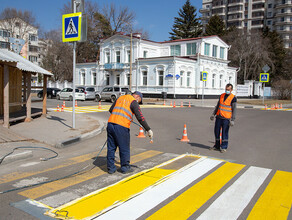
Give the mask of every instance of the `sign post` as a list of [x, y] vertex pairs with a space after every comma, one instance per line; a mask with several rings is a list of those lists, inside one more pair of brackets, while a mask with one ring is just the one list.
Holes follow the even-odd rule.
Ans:
[[270, 69], [270, 68], [267, 64], [261, 69], [265, 72], [264, 73], [260, 73], [260, 82], [263, 82], [263, 106], [264, 104], [264, 99], [265, 93], [264, 95], [265, 82], [269, 82], [269, 73], [267, 73]]
[[72, 3], [74, 13], [62, 15], [62, 36], [63, 42], [73, 42], [73, 80], [72, 84], [73, 90], [73, 94], [72, 113], [72, 128], [75, 129], [75, 76], [76, 56], [76, 41], [79, 41], [81, 38], [81, 30], [82, 12], [76, 13], [76, 1], [73, 1]]
[[202, 88], [202, 107], [204, 104], [204, 92], [205, 82], [207, 81], [207, 77], [208, 73], [205, 71], [203, 71], [202, 74], [203, 87]]

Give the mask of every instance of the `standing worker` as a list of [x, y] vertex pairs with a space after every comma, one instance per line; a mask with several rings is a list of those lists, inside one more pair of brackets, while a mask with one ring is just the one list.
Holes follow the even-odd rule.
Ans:
[[[210, 118], [213, 122], [216, 114], [215, 129], [214, 127], [215, 139], [215, 145], [209, 149], [212, 150], [218, 150], [222, 153], [226, 152], [226, 151], [228, 147], [228, 136], [229, 128], [230, 126], [234, 126], [234, 122], [236, 114], [236, 106], [237, 98], [231, 93], [233, 89], [233, 85], [231, 84], [227, 84], [226, 87], [225, 93], [221, 94], [220, 98], [214, 111]], [[222, 128], [222, 142], [220, 145], [220, 131]]]
[[108, 173], [112, 174], [116, 172], [115, 159], [115, 153], [118, 146], [119, 148], [120, 162], [121, 168], [121, 172], [125, 174], [133, 171], [130, 166], [130, 127], [134, 115], [147, 132], [148, 136], [153, 140], [153, 133], [142, 114], [139, 104], [142, 104], [143, 97], [141, 93], [137, 91], [130, 95], [124, 95], [119, 97], [113, 104], [109, 110], [111, 114], [108, 121], [107, 132], [107, 165]]

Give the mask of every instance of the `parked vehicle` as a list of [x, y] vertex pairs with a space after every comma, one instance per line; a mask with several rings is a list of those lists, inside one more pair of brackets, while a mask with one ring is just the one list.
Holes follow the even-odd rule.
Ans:
[[[47, 97], [51, 99], [54, 97], [56, 97], [57, 93], [62, 90], [58, 89], [59, 88], [47, 88]], [[38, 92], [37, 97], [42, 98], [43, 96], [43, 90], [42, 90]]]
[[84, 87], [80, 86], [76, 88], [83, 90], [82, 91], [85, 93], [85, 98], [88, 99], [95, 99], [95, 92], [96, 94], [95, 89], [94, 87]]
[[[58, 100], [62, 99], [62, 100], [64, 99], [72, 101], [73, 99], [73, 89], [71, 88], [66, 88], [62, 89], [59, 93], [58, 91], [57, 98]], [[85, 98], [85, 93], [81, 90], [76, 88], [75, 91], [75, 99], [78, 100], [83, 100], [84, 102]]]
[[113, 102], [119, 97], [122, 95], [129, 94], [131, 94], [130, 90], [126, 87], [116, 86], [106, 86], [101, 92], [97, 92], [95, 96], [95, 101], [100, 102], [98, 101], [105, 100], [111, 100], [109, 101]]

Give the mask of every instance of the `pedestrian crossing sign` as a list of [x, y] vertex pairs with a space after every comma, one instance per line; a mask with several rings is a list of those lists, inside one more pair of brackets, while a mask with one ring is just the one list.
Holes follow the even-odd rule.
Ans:
[[202, 81], [207, 81], [207, 77], [208, 73], [205, 71], [203, 71], [202, 74]]
[[81, 23], [82, 13], [80, 12], [77, 13], [65, 14], [62, 16], [62, 36], [63, 42], [79, 41], [81, 38]]
[[260, 73], [260, 82], [269, 82], [269, 73]]

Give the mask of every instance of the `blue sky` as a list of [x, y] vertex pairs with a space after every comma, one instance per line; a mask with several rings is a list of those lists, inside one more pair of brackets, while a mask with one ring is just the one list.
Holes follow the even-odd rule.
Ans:
[[[140, 27], [149, 32], [150, 40], [159, 41], [169, 40], [169, 33], [174, 23], [174, 17], [178, 16], [178, 10], [182, 8], [186, 0], [91, 0], [97, 2], [100, 7], [102, 7], [106, 4], [113, 3], [118, 6], [126, 6], [136, 14], [136, 22], [135, 20], [136, 27]], [[62, 9], [64, 4], [72, 0], [0, 0], [0, 11], [8, 7], [31, 11], [36, 18], [41, 27], [46, 31], [59, 28], [61, 27], [62, 18], [60, 10]], [[197, 8], [197, 12], [199, 15], [199, 10], [202, 6], [202, 0], [191, 0], [191, 4]]]

